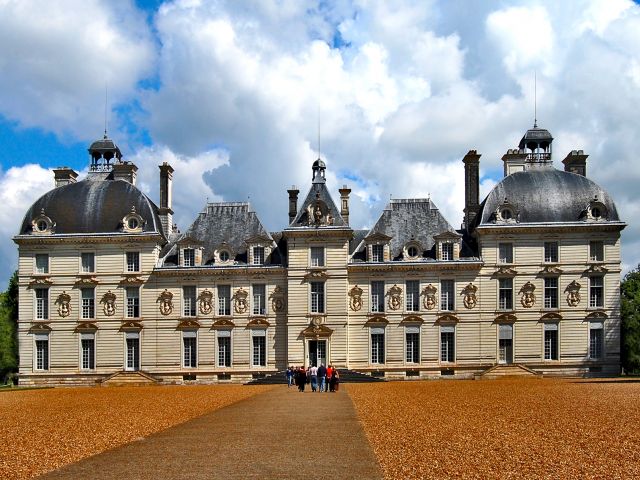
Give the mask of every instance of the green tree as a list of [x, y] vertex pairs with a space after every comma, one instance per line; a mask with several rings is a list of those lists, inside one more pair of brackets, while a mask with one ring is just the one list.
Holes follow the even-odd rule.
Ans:
[[5, 379], [8, 374], [12, 372], [16, 372], [18, 368], [18, 343], [17, 334], [18, 312], [18, 277], [16, 271], [10, 279], [7, 291], [0, 293], [0, 381]]
[[621, 316], [622, 318], [621, 341], [622, 365], [627, 373], [640, 373], [640, 264], [638, 267], [626, 274], [621, 284]]

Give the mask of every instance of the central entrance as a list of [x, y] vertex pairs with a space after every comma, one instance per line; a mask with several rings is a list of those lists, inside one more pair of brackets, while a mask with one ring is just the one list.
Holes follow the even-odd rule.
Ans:
[[509, 364], [513, 363], [513, 326], [510, 324], [500, 324], [499, 327], [499, 363], [504, 364]]
[[140, 368], [140, 354], [139, 333], [135, 332], [126, 332], [126, 358], [125, 371], [138, 371]]
[[321, 364], [327, 366], [327, 340], [308, 340], [309, 366], [314, 366], [319, 367]]

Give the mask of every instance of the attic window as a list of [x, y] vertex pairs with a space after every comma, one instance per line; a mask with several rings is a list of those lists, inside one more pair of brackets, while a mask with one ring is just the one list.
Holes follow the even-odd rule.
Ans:
[[219, 257], [221, 262], [228, 262], [230, 258], [230, 255], [228, 251], [227, 250], [223, 250], [219, 252]]
[[128, 214], [122, 219], [123, 231], [129, 233], [137, 233], [142, 232], [142, 227], [145, 222], [143, 218], [137, 213], [136, 214], [135, 206], [132, 206], [130, 213]]
[[511, 220], [513, 217], [513, 212], [508, 208], [503, 208], [500, 212], [500, 218], [505, 221]]
[[42, 232], [46, 231], [49, 227], [48, 223], [44, 220], [40, 220], [37, 222], [36, 229], [41, 232]]
[[42, 209], [40, 214], [32, 220], [32, 231], [37, 234], [48, 234], [52, 233], [55, 226], [55, 223], [49, 217], [45, 215], [44, 209]]
[[608, 212], [606, 206], [599, 200], [597, 196], [594, 196], [593, 200], [591, 200], [587, 209], [587, 219], [592, 220], [598, 221], [606, 219]]
[[127, 224], [128, 228], [131, 230], [135, 230], [139, 228], [139, 222], [137, 218], [132, 217], [128, 219]]
[[422, 249], [420, 245], [415, 242], [410, 242], [405, 246], [403, 250], [403, 254], [405, 259], [412, 260], [417, 259], [421, 255]]

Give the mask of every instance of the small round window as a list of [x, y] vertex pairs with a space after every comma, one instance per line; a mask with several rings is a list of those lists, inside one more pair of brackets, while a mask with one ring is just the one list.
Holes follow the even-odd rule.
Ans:
[[131, 217], [133, 218], [129, 218], [127, 222], [127, 225], [130, 230], [134, 230], [138, 228], [139, 227], [139, 223], [138, 219]]
[[39, 220], [36, 225], [37, 230], [43, 232], [47, 230], [48, 228], [48, 223], [44, 220]]
[[600, 208], [598, 207], [593, 207], [591, 210], [591, 214], [593, 218], [601, 218], [602, 216], [602, 212]]
[[508, 220], [512, 219], [513, 215], [510, 209], [506, 208], [501, 210], [500, 215], [502, 220]]
[[224, 250], [219, 253], [219, 257], [221, 261], [221, 262], [225, 262], [229, 261], [230, 257], [230, 255], [228, 251]]
[[407, 253], [410, 258], [414, 258], [418, 256], [418, 251], [417, 247], [413, 246], [409, 246], [407, 250]]

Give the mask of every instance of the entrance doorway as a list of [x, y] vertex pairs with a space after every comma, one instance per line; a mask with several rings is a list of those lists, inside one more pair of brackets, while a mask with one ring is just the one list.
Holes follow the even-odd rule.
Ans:
[[308, 342], [309, 362], [309, 366], [314, 366], [327, 365], [327, 340], [309, 340]]
[[509, 364], [513, 363], [513, 325], [509, 324], [499, 325], [499, 356], [498, 361], [502, 364]]
[[139, 333], [135, 332], [126, 332], [126, 356], [125, 371], [138, 371], [140, 368], [140, 346]]

